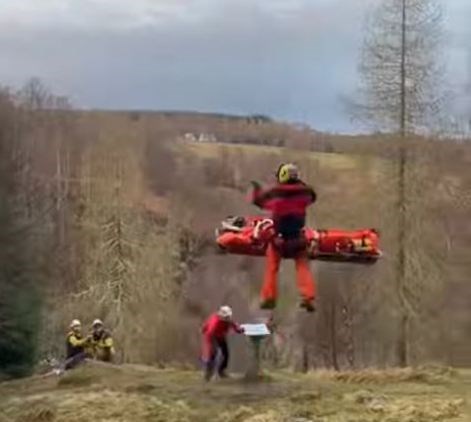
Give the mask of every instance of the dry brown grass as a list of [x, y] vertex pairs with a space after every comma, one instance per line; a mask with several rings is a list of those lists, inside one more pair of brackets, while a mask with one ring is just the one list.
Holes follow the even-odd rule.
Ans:
[[282, 148], [270, 146], [246, 145], [210, 144], [184, 144], [182, 147], [199, 158], [217, 158], [219, 153], [224, 149], [232, 154], [242, 153], [248, 156], [260, 156], [270, 154], [277, 156], [282, 160], [288, 155], [293, 160], [301, 160], [306, 158], [306, 156], [313, 160], [320, 160], [325, 166], [339, 170], [346, 170], [358, 168], [357, 156], [353, 155], [336, 154], [319, 152], [308, 152], [301, 150], [295, 150], [286, 148]]
[[[90, 366], [81, 368], [67, 374], [62, 378], [35, 379], [0, 384], [0, 422], [83, 422], [93, 420], [101, 421], [222, 422], [444, 422], [467, 422], [466, 405], [470, 392], [467, 388], [471, 380], [471, 373], [458, 371], [431, 384], [399, 370], [381, 371], [364, 371], [363, 378], [354, 378], [349, 374], [312, 373], [305, 376], [288, 373], [271, 373], [271, 383], [246, 384], [239, 378], [205, 384], [201, 379], [201, 374], [195, 372], [169, 369], [163, 370], [142, 366]], [[371, 385], [365, 386], [366, 378], [373, 380]]]
[[396, 368], [383, 370], [375, 369], [368, 369], [356, 371], [344, 371], [340, 372], [332, 371], [319, 371], [316, 376], [326, 379], [330, 379], [347, 383], [366, 384], [382, 384], [408, 382], [415, 382], [434, 383], [447, 381], [458, 372], [452, 368], [441, 366], [422, 366], [415, 368]]

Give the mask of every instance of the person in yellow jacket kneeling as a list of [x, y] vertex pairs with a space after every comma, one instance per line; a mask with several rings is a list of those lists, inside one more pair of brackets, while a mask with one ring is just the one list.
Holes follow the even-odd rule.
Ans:
[[106, 362], [111, 362], [115, 353], [113, 344], [113, 340], [110, 333], [104, 328], [103, 322], [99, 319], [94, 319], [92, 326], [92, 336], [93, 354], [95, 359]]
[[72, 369], [84, 361], [88, 357], [90, 357], [90, 348], [92, 340], [91, 336], [84, 337], [81, 328], [82, 328], [81, 323], [78, 319], [74, 319], [69, 326], [70, 330], [66, 337], [66, 359], [64, 365], [64, 369]]

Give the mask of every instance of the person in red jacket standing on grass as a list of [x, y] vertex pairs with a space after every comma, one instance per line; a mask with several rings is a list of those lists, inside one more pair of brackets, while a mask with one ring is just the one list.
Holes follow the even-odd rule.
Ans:
[[230, 330], [240, 333], [244, 332], [243, 328], [233, 321], [232, 316], [233, 316], [232, 309], [228, 306], [221, 306], [219, 310], [210, 316], [204, 323], [202, 328], [203, 338], [203, 361], [205, 365], [205, 380], [208, 381], [212, 378], [215, 368], [218, 351], [222, 353], [222, 358], [217, 370], [219, 377], [223, 378], [227, 377], [226, 369], [229, 362], [229, 350], [226, 337]]
[[273, 220], [275, 235], [267, 247], [264, 281], [261, 293], [261, 309], [272, 309], [276, 308], [277, 292], [277, 278], [282, 255], [291, 257], [295, 260], [297, 277], [297, 285], [302, 297], [301, 306], [309, 312], [314, 311], [314, 302], [316, 291], [316, 285], [309, 268], [309, 261], [306, 250], [306, 244], [303, 234], [306, 217], [306, 209], [315, 202], [317, 197], [315, 191], [301, 180], [297, 166], [293, 164], [281, 164], [276, 174], [277, 184], [267, 189], [262, 189], [259, 183], [253, 181], [252, 203], [261, 208], [270, 212]]

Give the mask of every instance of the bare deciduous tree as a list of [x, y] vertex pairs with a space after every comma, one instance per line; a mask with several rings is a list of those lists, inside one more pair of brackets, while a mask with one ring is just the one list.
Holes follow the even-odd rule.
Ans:
[[397, 157], [397, 225], [397, 252], [396, 273], [397, 291], [401, 312], [397, 355], [400, 366], [409, 364], [408, 337], [414, 298], [408, 285], [410, 278], [408, 272], [409, 237], [411, 228], [411, 217], [409, 177], [415, 173], [412, 169], [415, 151], [411, 150], [408, 141], [409, 135], [430, 127], [431, 120], [440, 112], [444, 98], [442, 89], [443, 70], [439, 56], [442, 37], [442, 8], [437, 0], [383, 0], [368, 18], [360, 66], [362, 100], [358, 103], [355, 111], [381, 129], [399, 134]]
[[383, 0], [366, 20], [366, 31], [359, 68], [361, 77], [361, 98], [355, 111], [370, 123], [374, 123], [378, 129], [396, 132], [404, 136], [424, 128], [429, 128], [432, 121], [441, 110], [445, 96], [443, 88], [444, 71], [440, 55], [443, 37], [442, 32], [443, 13], [440, 3], [436, 0]]

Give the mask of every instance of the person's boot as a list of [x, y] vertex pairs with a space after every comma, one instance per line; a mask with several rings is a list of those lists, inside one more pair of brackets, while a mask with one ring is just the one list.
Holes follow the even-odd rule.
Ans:
[[230, 378], [230, 377], [224, 369], [223, 371], [219, 371], [218, 374], [219, 378], [224, 379]]
[[300, 307], [305, 309], [307, 312], [311, 313], [315, 312], [314, 301], [311, 299], [303, 299], [300, 304]]
[[207, 382], [209, 382], [211, 379], [213, 375], [213, 371], [209, 369], [206, 369], [204, 375], [204, 380]]
[[276, 299], [265, 299], [260, 302], [260, 309], [267, 310], [272, 310], [276, 308]]

